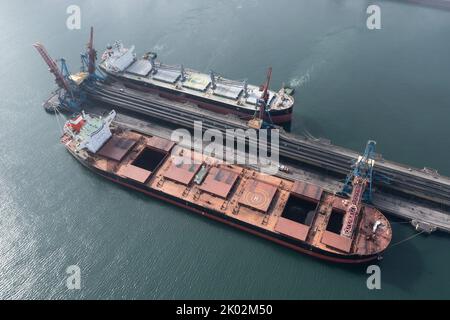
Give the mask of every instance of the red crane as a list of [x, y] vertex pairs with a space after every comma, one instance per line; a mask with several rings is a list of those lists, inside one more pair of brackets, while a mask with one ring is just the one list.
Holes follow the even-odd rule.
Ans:
[[55, 81], [59, 87], [65, 89], [67, 93], [68, 92], [72, 92], [71, 91], [69, 84], [67, 80], [62, 73], [60, 69], [56, 63], [50, 56], [45, 48], [41, 43], [38, 42], [34, 44], [33, 45], [42, 57], [49, 68], [49, 71], [54, 75], [55, 79]]
[[349, 203], [346, 212], [345, 220], [343, 224], [343, 227], [341, 231], [341, 235], [348, 237], [352, 237], [354, 228], [357, 223], [357, 218], [361, 209], [361, 205], [363, 197], [364, 192], [368, 182], [367, 178], [359, 177], [361, 176], [356, 176], [353, 181], [353, 188], [352, 192], [350, 196]]
[[262, 89], [262, 93], [261, 97], [259, 114], [259, 118], [262, 119], [264, 118], [265, 109], [267, 105], [269, 97], [269, 93], [268, 91], [272, 73], [272, 67], [269, 67], [268, 69], [266, 81], [263, 85], [261, 89]]

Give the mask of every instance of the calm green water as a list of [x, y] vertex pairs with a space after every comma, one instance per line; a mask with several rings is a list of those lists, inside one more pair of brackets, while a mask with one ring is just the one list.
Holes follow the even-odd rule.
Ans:
[[[55, 118], [44, 113], [40, 105], [53, 87], [53, 81], [31, 44], [38, 40], [44, 43], [53, 57], [66, 57], [73, 71], [79, 67], [79, 54], [87, 40], [88, 26], [96, 27], [96, 44], [99, 51], [116, 38], [135, 45], [139, 54], [151, 48], [167, 63], [181, 63], [207, 72], [211, 68], [231, 78], [248, 78], [251, 83], [262, 83], [268, 65], [273, 66], [273, 86], [277, 88], [284, 82], [297, 86], [294, 132], [308, 130], [315, 135], [331, 138], [336, 144], [360, 150], [369, 138], [377, 140], [377, 150], [387, 158], [419, 167], [430, 166], [449, 176], [450, 96], [450, 12], [392, 2], [379, 2], [382, 10], [382, 30], [370, 31], [365, 27], [367, 1], [358, 0], [272, 1], [116, 1], [81, 1], [82, 30], [66, 30], [66, 7], [77, 1], [3, 1], [0, 5], [0, 36], [1, 50], [0, 85], [0, 273], [0, 298], [364, 298], [450, 298], [450, 237], [438, 234], [428, 237], [422, 236], [391, 249], [381, 263], [382, 289], [371, 291], [366, 288], [365, 268], [333, 265], [305, 256], [114, 185], [90, 173], [75, 162], [58, 142], [59, 132]], [[66, 267], [73, 264], [81, 266], [81, 291], [66, 290]], [[395, 242], [413, 234], [410, 226], [395, 224]]]

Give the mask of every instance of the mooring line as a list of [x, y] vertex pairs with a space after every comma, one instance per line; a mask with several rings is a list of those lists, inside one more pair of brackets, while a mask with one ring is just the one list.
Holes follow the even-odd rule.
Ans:
[[420, 232], [404, 239], [396, 243], [389, 246], [386, 251], [394, 247], [407, 241], [411, 240], [416, 237], [420, 235], [426, 231], [424, 230]]

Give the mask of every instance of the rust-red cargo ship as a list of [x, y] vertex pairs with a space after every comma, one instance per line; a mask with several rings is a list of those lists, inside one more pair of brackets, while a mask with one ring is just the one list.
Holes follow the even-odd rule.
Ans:
[[390, 224], [384, 215], [375, 208], [361, 202], [361, 194], [366, 182], [359, 177], [355, 178], [353, 192], [350, 198], [345, 198], [304, 181], [286, 179], [279, 176], [269, 176], [244, 166], [226, 163], [219, 160], [185, 148], [167, 139], [140, 133], [112, 124], [115, 114], [113, 110], [106, 118], [93, 117], [83, 113], [67, 121], [61, 141], [72, 155], [87, 168], [112, 181], [183, 208], [306, 254], [331, 261], [345, 263], [363, 263], [380, 257], [391, 241], [392, 233]]

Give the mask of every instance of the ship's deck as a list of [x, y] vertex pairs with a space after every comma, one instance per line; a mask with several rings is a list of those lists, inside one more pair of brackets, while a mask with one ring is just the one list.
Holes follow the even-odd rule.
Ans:
[[[219, 160], [181, 147], [168, 140], [159, 137], [143, 135], [132, 131], [120, 130], [103, 147], [95, 156], [84, 151], [85, 155], [96, 168], [144, 184], [148, 187], [189, 203], [205, 208], [267, 231], [310, 244], [320, 249], [342, 255], [357, 254], [362, 255], [373, 254], [384, 250], [389, 243], [392, 236], [388, 220], [377, 210], [366, 206], [363, 207], [355, 234], [350, 238], [340, 235], [345, 207], [345, 200], [314, 185], [300, 181], [294, 181], [275, 176], [269, 176], [245, 167], [227, 164]], [[382, 225], [376, 237], [372, 237], [371, 229], [377, 220], [381, 221]]]

